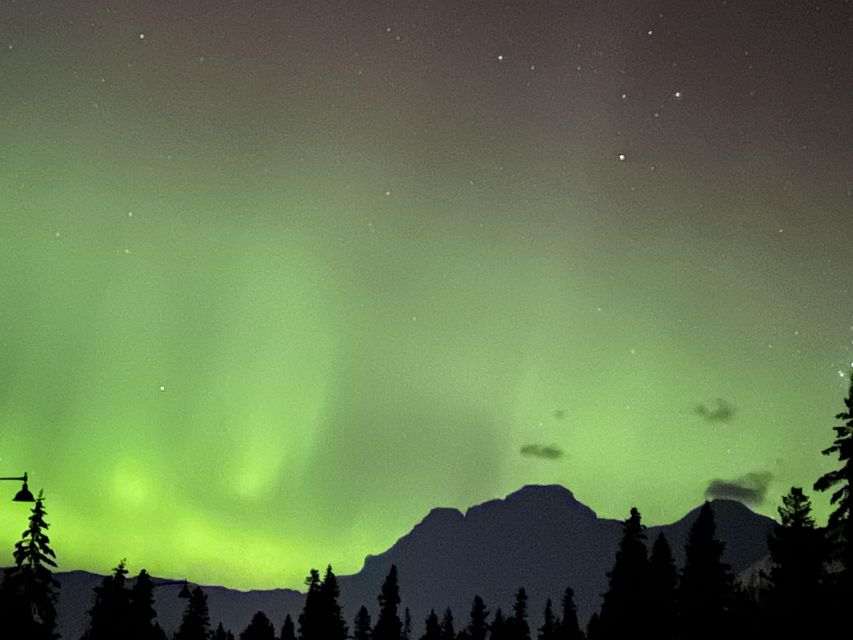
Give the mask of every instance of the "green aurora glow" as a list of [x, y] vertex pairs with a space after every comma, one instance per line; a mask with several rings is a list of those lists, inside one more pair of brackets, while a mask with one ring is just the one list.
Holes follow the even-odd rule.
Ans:
[[[30, 471], [33, 490], [45, 488], [52, 537], [62, 568], [106, 571], [124, 556], [132, 569], [243, 588], [300, 585], [309, 568], [332, 563], [339, 574], [358, 571], [365, 555], [386, 549], [434, 506], [466, 507], [533, 483], [562, 483], [603, 516], [621, 518], [636, 504], [648, 523], [672, 521], [700, 502], [709, 480], [769, 471], [773, 478], [761, 511], [773, 515], [779, 497], [793, 484], [807, 487], [834, 462], [821, 456], [844, 397], [853, 350], [850, 58], [840, 58], [850, 27], [816, 52], [789, 37], [794, 69], [770, 50], [793, 24], [743, 27], [754, 69], [746, 71], [741, 40], [719, 36], [747, 10], [718, 19], [698, 41], [673, 2], [612, 15], [575, 13], [566, 29], [553, 15], [496, 16], [490, 30], [485, 4], [468, 14], [434, 13], [377, 2], [369, 9], [260, 1], [253, 14], [225, 1], [202, 13], [188, 3], [117, 3], [117, 14], [85, 1], [61, 10], [36, 2], [2, 5], [0, 32], [0, 470], [5, 476]], [[0, 549], [10, 549], [27, 516], [22, 505], [1, 503]], [[709, 422], [694, 411], [719, 397], [736, 407], [732, 420]], [[521, 455], [521, 446], [554, 444], [566, 453], [555, 460]], [[829, 508], [821, 495], [815, 510], [824, 519]], [[715, 40], [717, 61], [704, 51]]]

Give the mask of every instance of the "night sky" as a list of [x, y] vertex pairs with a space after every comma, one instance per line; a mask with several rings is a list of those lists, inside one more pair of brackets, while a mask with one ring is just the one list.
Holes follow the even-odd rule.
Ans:
[[[635, 504], [649, 523], [671, 522], [709, 496], [739, 496], [769, 515], [792, 484], [807, 487], [838, 462], [822, 456], [848, 389], [853, 345], [853, 3], [754, 0], [572, 1], [79, 0], [1, 0], [0, 5], [0, 475], [32, 474], [31, 489], [45, 489], [52, 538], [62, 569], [107, 570], [125, 556], [131, 569], [237, 587], [299, 586], [311, 566], [356, 572], [367, 554], [383, 551], [435, 506], [466, 507], [533, 483], [562, 483], [602, 516], [622, 519]], [[0, 548], [10, 551], [25, 523], [27, 508], [0, 500]], [[829, 513], [825, 496], [816, 497], [819, 520]]]

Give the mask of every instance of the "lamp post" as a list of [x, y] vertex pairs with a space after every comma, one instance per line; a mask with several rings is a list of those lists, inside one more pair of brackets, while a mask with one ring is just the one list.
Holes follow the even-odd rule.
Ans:
[[0, 477], [0, 481], [21, 481], [23, 484], [21, 490], [18, 491], [12, 500], [18, 502], [35, 502], [35, 498], [28, 488], [28, 476], [25, 472], [21, 477]]

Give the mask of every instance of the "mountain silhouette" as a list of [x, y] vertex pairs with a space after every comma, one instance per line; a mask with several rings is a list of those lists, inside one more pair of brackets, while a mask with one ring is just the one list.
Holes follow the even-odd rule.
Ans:
[[[538, 624], [546, 597], [557, 602], [568, 585], [574, 589], [579, 617], [583, 623], [598, 609], [622, 530], [622, 521], [602, 518], [575, 498], [571, 491], [559, 485], [528, 485], [502, 499], [491, 500], [462, 511], [451, 508], [435, 508], [384, 553], [366, 557], [363, 568], [354, 575], [338, 576], [344, 613], [349, 624], [362, 604], [376, 617], [379, 588], [393, 563], [398, 567], [403, 607], [410, 607], [416, 636], [430, 608], [441, 611], [450, 606], [459, 622], [466, 622], [474, 594], [482, 596], [492, 613], [499, 606], [506, 611], [511, 607], [515, 591], [523, 585], [530, 598], [531, 628]], [[733, 500], [711, 501], [717, 524], [717, 537], [726, 543], [724, 559], [736, 573], [751, 567], [767, 555], [767, 538], [774, 521]], [[302, 608], [304, 595], [289, 589], [240, 592], [222, 587], [206, 587], [214, 628], [220, 621], [237, 634], [247, 626], [254, 612], [262, 609], [279, 629], [287, 612], [295, 619]], [[60, 573], [59, 623], [63, 638], [78, 638], [88, 622], [86, 611], [91, 607], [92, 589], [103, 577], [83, 572]], [[688, 530], [698, 514], [698, 507], [672, 524], [648, 527], [649, 548], [660, 531], [665, 533], [678, 564], [682, 563]], [[170, 586], [155, 590], [159, 623], [168, 631], [176, 630], [185, 603]]]

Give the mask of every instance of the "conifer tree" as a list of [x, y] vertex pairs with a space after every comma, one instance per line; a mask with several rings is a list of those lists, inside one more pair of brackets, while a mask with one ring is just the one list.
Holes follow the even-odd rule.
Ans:
[[511, 640], [530, 640], [530, 632], [528, 620], [528, 597], [524, 588], [520, 587], [516, 593], [515, 600], [513, 607], [513, 617], [508, 620], [507, 623]]
[[404, 611], [403, 630], [403, 636], [404, 640], [408, 640], [411, 638], [412, 628], [412, 621], [410, 608], [406, 607]]
[[303, 610], [298, 617], [298, 634], [300, 640], [322, 640], [321, 632], [322, 602], [321, 590], [322, 586], [318, 570], [312, 568], [308, 577], [306, 578], [305, 583], [308, 587], [304, 604]]
[[379, 607], [379, 612], [376, 624], [373, 631], [373, 640], [402, 640], [403, 626], [399, 616], [399, 607], [401, 600], [399, 590], [397, 567], [392, 565], [382, 587], [378, 597]]
[[826, 473], [815, 482], [814, 489], [822, 492], [832, 490], [831, 503], [836, 508], [830, 515], [828, 528], [834, 533], [835, 543], [835, 557], [841, 564], [842, 570], [838, 577], [838, 592], [836, 596], [842, 607], [848, 607], [853, 598], [853, 374], [851, 374], [849, 391], [845, 403], [845, 410], [835, 415], [836, 419], [844, 421], [841, 425], [833, 427], [836, 437], [832, 445], [823, 451], [823, 455], [837, 455], [841, 467]]
[[562, 613], [556, 624], [556, 638], [559, 640], [582, 640], [583, 634], [579, 625], [576, 606], [574, 600], [574, 592], [571, 587], [567, 587], [563, 596], [561, 605]]
[[495, 612], [493, 620], [489, 627], [490, 631], [490, 640], [507, 640], [510, 638], [507, 619], [504, 616], [500, 607], [498, 607]]
[[441, 626], [440, 636], [441, 640], [455, 640], [456, 638], [453, 615], [451, 609], [447, 608], [444, 613]]
[[225, 630], [221, 621], [211, 636], [212, 640], [235, 640], [233, 634], [229, 631]]
[[685, 564], [677, 594], [680, 622], [680, 632], [682, 637], [700, 640], [723, 637], [725, 633], [726, 612], [732, 589], [732, 578], [727, 565], [722, 562], [724, 544], [716, 539], [716, 527], [714, 515], [710, 503], [706, 501], [701, 508], [698, 517], [691, 527], [685, 549]]
[[267, 616], [261, 611], [257, 611], [254, 615], [249, 624], [239, 635], [239, 640], [276, 640], [274, 626]]
[[325, 640], [347, 640], [348, 628], [344, 620], [338, 600], [339, 594], [339, 588], [336, 577], [330, 564], [328, 566], [319, 590], [320, 603], [319, 608], [319, 619], [320, 639]]
[[154, 621], [157, 615], [154, 608], [153, 583], [147, 571], [143, 569], [136, 578], [129, 594], [128, 612], [129, 616], [129, 639], [134, 640], [154, 640], [155, 634]]
[[613, 640], [638, 635], [645, 638], [647, 627], [647, 603], [649, 571], [645, 529], [639, 511], [632, 507], [629, 518], [623, 523], [623, 535], [618, 548], [613, 569], [608, 573], [609, 581], [608, 589], [603, 596], [603, 600], [598, 620], [598, 631], [602, 640]]
[[432, 609], [425, 620], [425, 631], [420, 640], [442, 640], [442, 629], [437, 615], [434, 609]]
[[353, 633], [354, 640], [371, 640], [371, 628], [372, 626], [370, 614], [365, 606], [361, 606], [355, 618]]
[[126, 566], [126, 562], [123, 558], [118, 565], [113, 569], [113, 573], [102, 580], [101, 584], [94, 589], [96, 596], [94, 605], [90, 611], [90, 623], [89, 627], [82, 640], [112, 640], [116, 638], [127, 638], [130, 633], [130, 592], [126, 585], [126, 577], [128, 573]]
[[52, 575], [51, 568], [56, 568], [55, 554], [51, 547], [47, 531], [49, 526], [45, 520], [44, 495], [40, 492], [31, 511], [28, 528], [22, 534], [21, 540], [16, 543], [14, 553], [15, 565], [5, 570], [3, 583], [0, 587], [0, 623], [9, 637], [18, 637], [30, 640], [52, 640], [59, 637], [55, 632], [56, 620], [56, 602], [59, 585]]
[[[287, 614], [283, 623], [280, 640], [297, 640], [296, 636], [295, 627], [292, 619], [290, 615], [291, 614]], [[369, 639], [355, 637], [359, 640], [367, 640]]]
[[558, 622], [555, 618], [553, 611], [551, 598], [548, 598], [545, 605], [543, 617], [543, 625], [540, 627], [538, 635], [538, 640], [556, 640], [557, 636], [557, 626]]
[[823, 532], [816, 528], [811, 512], [810, 500], [799, 487], [792, 487], [789, 493], [782, 498], [784, 504], [778, 508], [780, 520], [768, 538], [768, 545], [772, 564], [769, 575], [771, 585], [767, 596], [770, 621], [777, 634], [800, 636], [814, 630], [816, 623], [824, 617], [819, 612], [821, 602], [823, 569], [827, 554]]
[[[160, 627], [159, 623], [155, 622], [154, 624], [152, 638], [153, 636], [153, 640], [169, 640], [169, 639], [165, 631]], [[233, 635], [228, 632], [225, 640], [234, 640]]]
[[671, 549], [662, 531], [655, 540], [649, 565], [648, 622], [650, 631], [657, 640], [673, 640], [676, 636], [676, 617], [677, 613], [676, 602], [676, 594], [678, 575]]
[[467, 634], [470, 640], [486, 640], [488, 632], [488, 620], [489, 613], [483, 600], [479, 595], [475, 595], [472, 604], [469, 623], [467, 627]]
[[207, 640], [210, 633], [210, 616], [207, 601], [207, 597], [201, 588], [197, 586], [192, 591], [184, 612], [182, 622], [178, 630], [174, 636], [173, 640]]

